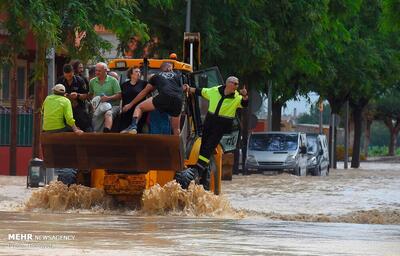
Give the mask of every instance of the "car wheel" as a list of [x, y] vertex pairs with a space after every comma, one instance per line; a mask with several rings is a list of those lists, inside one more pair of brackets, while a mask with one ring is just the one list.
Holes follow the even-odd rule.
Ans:
[[314, 171], [313, 175], [316, 176], [321, 176], [321, 167], [319, 166], [315, 168]]
[[301, 176], [301, 168], [300, 167], [296, 167], [294, 170], [294, 175], [299, 176]]

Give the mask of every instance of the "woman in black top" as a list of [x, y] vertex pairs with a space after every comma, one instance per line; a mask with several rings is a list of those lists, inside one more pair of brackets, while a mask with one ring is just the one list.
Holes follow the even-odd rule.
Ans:
[[[140, 74], [141, 72], [139, 68], [130, 68], [127, 72], [127, 77], [131, 80], [128, 80], [121, 85], [122, 97], [122, 107], [130, 103], [146, 86], [147, 82], [140, 79]], [[128, 110], [129, 111], [121, 113], [121, 124], [120, 129], [123, 130], [127, 128], [131, 124], [133, 112], [137, 104]], [[143, 125], [144, 125], [147, 118], [144, 116], [138, 124], [138, 132], [142, 132]]]

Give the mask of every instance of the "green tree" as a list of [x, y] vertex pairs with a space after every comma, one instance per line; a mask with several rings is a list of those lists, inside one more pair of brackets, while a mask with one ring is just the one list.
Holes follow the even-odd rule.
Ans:
[[382, 3], [382, 10], [383, 14], [381, 18], [381, 26], [383, 31], [388, 32], [396, 32], [400, 31], [400, 15], [399, 17], [400, 9], [400, 1], [398, 0], [383, 0]]
[[[275, 129], [280, 129], [281, 109], [287, 100], [296, 98], [298, 94], [305, 94], [308, 90], [306, 86], [300, 86], [303, 77], [318, 72], [318, 67], [310, 57], [312, 49], [306, 47], [313, 35], [321, 31], [329, 1], [301, 1], [297, 0], [285, 1], [246, 1], [242, 0], [224, 1], [192, 1], [192, 31], [201, 32], [202, 52], [202, 66], [205, 67], [217, 65], [225, 76], [229, 74], [236, 74], [242, 82], [265, 92], [268, 81], [274, 82], [274, 107], [273, 121]], [[174, 1], [140, 1], [141, 12], [140, 17], [150, 28], [150, 34], [160, 38], [160, 48], [169, 51], [182, 51], [181, 45], [176, 43], [182, 41], [186, 8], [186, 3], [182, 0]], [[161, 56], [167, 56], [164, 51]]]
[[321, 34], [323, 30], [328, 8], [328, 1], [290, 1], [280, 2], [272, 1], [261, 11], [271, 19], [268, 22], [272, 41], [274, 46], [271, 50], [272, 61], [269, 70], [266, 70], [268, 80], [272, 81], [273, 86], [272, 121], [272, 130], [280, 130], [281, 110], [287, 101], [291, 99], [295, 99], [300, 95], [306, 95], [310, 89], [305, 81], [307, 77], [314, 76], [320, 71], [320, 67], [313, 57], [311, 53], [314, 49], [307, 47], [312, 43], [312, 39], [317, 37]]
[[[350, 85], [346, 83], [346, 78], [350, 76], [349, 71], [352, 67], [349, 63], [348, 46], [351, 42], [351, 27], [348, 25], [351, 20], [358, 15], [360, 7], [360, 1], [342, 0], [330, 0], [328, 6], [327, 17], [323, 25], [323, 33], [315, 35], [308, 46], [312, 50], [313, 57], [317, 62], [320, 69], [317, 75], [308, 78], [308, 82], [313, 91], [317, 92], [324, 99], [328, 100], [331, 110], [331, 114], [339, 114], [344, 103], [348, 100], [350, 91]], [[331, 126], [329, 140], [329, 149], [332, 149], [332, 128]], [[336, 157], [334, 157], [334, 167], [336, 167]]]
[[382, 16], [382, 2], [377, 0], [368, 0], [363, 2], [361, 7], [360, 14], [353, 22], [352, 36], [355, 47], [351, 54], [354, 67], [354, 72], [348, 82], [351, 86], [350, 103], [353, 114], [355, 130], [352, 161], [351, 166], [357, 168], [360, 164], [359, 159], [360, 153], [362, 114], [365, 108], [371, 99], [376, 98], [395, 83], [398, 78], [397, 75], [400, 70], [398, 58], [399, 48], [395, 42], [399, 40], [399, 34], [395, 33], [387, 34], [381, 32], [379, 25], [380, 20]]
[[[309, 113], [304, 113], [297, 118], [297, 123], [312, 124], [319, 124], [320, 113], [319, 106], [316, 104], [312, 104], [310, 107]], [[324, 126], [329, 124], [331, 110], [329, 104], [324, 104], [323, 107], [323, 111], [322, 116]]]
[[389, 155], [394, 156], [396, 150], [397, 140], [400, 130], [400, 105], [398, 104], [398, 100], [400, 96], [400, 90], [397, 88], [388, 91], [377, 101], [376, 106], [376, 110], [377, 114], [376, 116], [378, 120], [382, 120], [387, 128], [390, 134], [389, 147]]
[[[31, 30], [36, 39], [37, 55], [35, 69], [35, 79], [38, 81], [35, 87], [34, 122], [34, 130], [33, 157], [39, 157], [39, 138], [41, 119], [40, 111], [44, 96], [47, 90], [45, 90], [46, 52], [50, 47], [67, 49], [72, 57], [78, 56], [84, 60], [96, 57], [101, 57], [102, 49], [107, 49], [109, 45], [96, 34], [94, 29], [95, 25], [101, 25], [110, 30], [114, 31], [121, 40], [128, 38], [134, 32], [146, 36], [146, 26], [142, 24], [136, 16], [137, 6], [136, 1], [131, 0], [117, 1], [110, 0], [94, 1], [62, 0], [64, 1], [48, 0], [27, 1], [21, 0], [16, 0], [12, 1], [4, 0], [0, 4], [5, 7], [1, 10], [11, 10], [13, 16], [8, 16], [5, 25], [10, 32], [13, 28], [13, 22], [20, 24], [21, 34]], [[86, 37], [81, 40], [81, 45], [77, 48], [75, 43], [76, 35], [82, 32], [86, 33]], [[2, 51], [2, 56], [7, 56], [7, 51]], [[9, 37], [10, 45], [12, 42], [13, 37]]]

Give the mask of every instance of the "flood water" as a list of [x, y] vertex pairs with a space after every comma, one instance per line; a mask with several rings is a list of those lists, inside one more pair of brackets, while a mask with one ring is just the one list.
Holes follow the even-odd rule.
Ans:
[[[329, 177], [298, 177], [287, 174], [272, 176], [264, 175], [234, 176], [232, 181], [224, 181], [222, 187], [223, 197], [215, 197], [196, 187], [188, 192], [181, 191], [172, 184], [165, 188], [159, 187], [147, 192], [142, 210], [108, 209], [97, 192], [78, 187], [73, 191], [64, 191], [59, 196], [43, 190], [32, 197], [32, 189], [26, 189], [26, 177], [12, 177], [0, 176], [0, 255], [199, 255], [400, 255], [400, 163], [362, 163], [362, 169], [332, 170]], [[93, 204], [102, 204], [93, 208], [86, 202], [82, 202], [82, 197], [94, 196]], [[30, 202], [29, 208], [25, 202]]]

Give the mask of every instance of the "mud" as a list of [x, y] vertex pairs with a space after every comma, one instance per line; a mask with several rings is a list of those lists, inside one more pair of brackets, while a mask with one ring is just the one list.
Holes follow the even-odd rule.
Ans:
[[37, 209], [48, 209], [52, 211], [63, 211], [71, 209], [90, 209], [96, 206], [107, 208], [110, 202], [110, 198], [105, 195], [103, 191], [95, 188], [91, 188], [80, 185], [72, 185], [69, 187], [58, 181], [56, 181], [49, 183], [51, 184], [32, 193], [31, 197], [27, 201], [23, 209], [27, 211]]
[[243, 216], [240, 213], [233, 209], [228, 199], [224, 196], [217, 196], [210, 192], [204, 190], [203, 186], [195, 185], [192, 181], [192, 183], [187, 190], [182, 189], [176, 181], [171, 181], [162, 187], [157, 184], [150, 189], [145, 191], [142, 198], [142, 208], [141, 212], [146, 214], [167, 215], [203, 216], [216, 216], [220, 217], [224, 216], [239, 217]]
[[249, 217], [253, 216], [254, 217], [260, 216], [268, 218], [273, 220], [294, 221], [308, 222], [331, 223], [343, 223], [366, 224], [375, 224], [400, 225], [400, 210], [382, 210], [375, 209], [369, 210], [357, 211], [342, 215], [336, 216], [329, 215], [323, 214], [299, 214], [289, 215], [273, 213], [266, 213], [262, 214], [255, 212], [245, 212]]
[[48, 210], [52, 212], [60, 212], [67, 211], [72, 212], [80, 210], [89, 210], [93, 213], [109, 214], [146, 215], [144, 216], [155, 215], [183, 216], [236, 217], [244, 217], [243, 213], [233, 209], [228, 199], [224, 196], [217, 196], [210, 192], [205, 190], [202, 186], [192, 183], [187, 190], [182, 189], [176, 181], [172, 181], [166, 184], [162, 187], [158, 184], [143, 193], [140, 210], [136, 211], [128, 207], [118, 208], [118, 204], [112, 197], [105, 195], [103, 191], [93, 188], [86, 187], [81, 185], [72, 185], [69, 187], [60, 182], [56, 181], [45, 187], [34, 191], [23, 207], [16, 207], [13, 209], [21, 211]]

